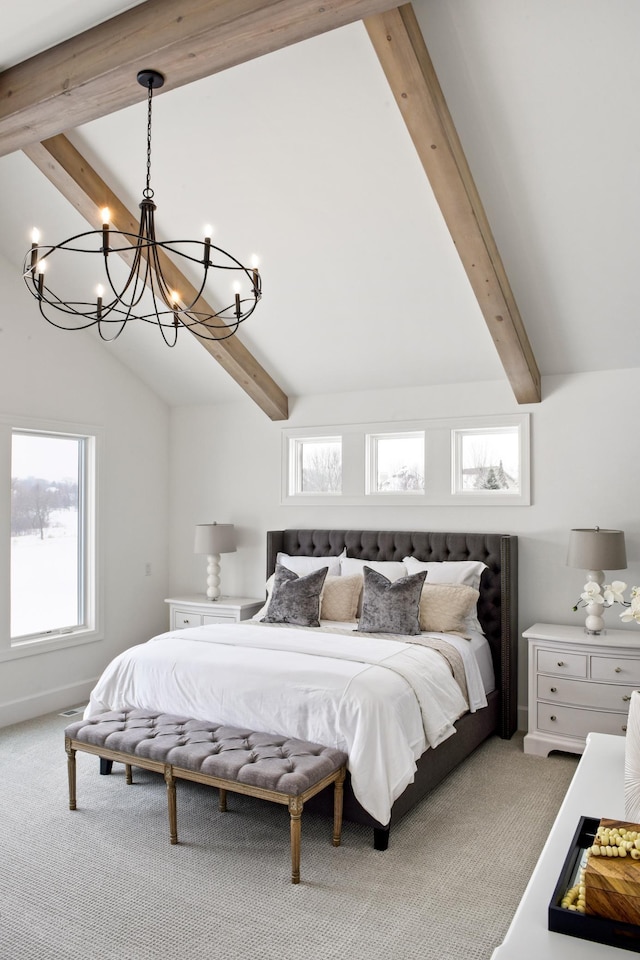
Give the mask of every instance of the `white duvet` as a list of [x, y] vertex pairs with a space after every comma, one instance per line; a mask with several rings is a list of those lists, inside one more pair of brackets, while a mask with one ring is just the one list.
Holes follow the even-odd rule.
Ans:
[[249, 623], [216, 624], [165, 633], [123, 652], [108, 665], [92, 693], [85, 717], [109, 710], [145, 708], [314, 741], [346, 751], [353, 789], [360, 804], [382, 825], [389, 821], [392, 802], [414, 778], [417, 758], [430, 746], [435, 747], [455, 732], [453, 723], [467, 710], [467, 704], [444, 658], [432, 649], [399, 641], [354, 634]]

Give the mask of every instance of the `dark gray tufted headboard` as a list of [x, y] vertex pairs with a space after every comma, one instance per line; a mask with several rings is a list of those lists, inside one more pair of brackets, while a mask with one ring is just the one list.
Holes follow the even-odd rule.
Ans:
[[349, 557], [372, 560], [401, 560], [406, 556], [413, 556], [424, 561], [482, 560], [489, 568], [483, 572], [478, 605], [478, 616], [492, 649], [497, 685], [501, 695], [501, 736], [511, 736], [517, 728], [517, 536], [498, 534], [352, 530], [287, 529], [267, 532], [267, 577], [275, 570], [276, 555], [280, 551], [290, 555], [325, 556], [340, 554], [345, 547]]

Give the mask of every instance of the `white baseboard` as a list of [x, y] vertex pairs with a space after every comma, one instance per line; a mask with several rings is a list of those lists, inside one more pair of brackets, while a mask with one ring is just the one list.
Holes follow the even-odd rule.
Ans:
[[0, 727], [29, 720], [57, 710], [61, 710], [87, 702], [92, 689], [96, 684], [96, 678], [53, 689], [39, 694], [0, 704]]

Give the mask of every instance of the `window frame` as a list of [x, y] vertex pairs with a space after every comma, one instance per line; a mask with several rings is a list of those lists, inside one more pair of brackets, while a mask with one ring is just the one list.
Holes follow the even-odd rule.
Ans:
[[[99, 480], [102, 458], [103, 435], [100, 427], [82, 423], [0, 415], [0, 495], [9, 506], [6, 511], [0, 509], [0, 535], [6, 546], [0, 553], [0, 640], [0, 662], [93, 642], [103, 639], [103, 598], [101, 570], [102, 564], [102, 538], [100, 534]], [[12, 440], [14, 432], [75, 438], [84, 440], [84, 449], [81, 492], [79, 484], [78, 535], [83, 545], [84, 562], [79, 567], [78, 574], [82, 585], [84, 625], [11, 638], [11, 510], [10, 506], [11, 486]]]
[[[493, 503], [499, 505], [530, 504], [529, 423], [529, 415], [515, 415], [511, 417], [489, 418], [479, 418], [479, 422], [464, 424], [451, 429], [451, 494], [457, 500], [471, 503], [476, 502], [484, 504]], [[519, 477], [519, 487], [517, 491], [494, 490], [481, 488], [477, 489], [464, 489], [462, 485], [462, 443], [465, 435], [478, 434], [494, 435], [505, 430], [517, 430]]]
[[[391, 496], [414, 497], [423, 496], [426, 490], [426, 446], [424, 430], [395, 430], [383, 432], [370, 432], [365, 435], [366, 455], [366, 465], [365, 492], [368, 498], [372, 496], [379, 496], [387, 498]], [[422, 471], [423, 485], [421, 489], [385, 490], [379, 488], [379, 441], [384, 440], [394, 440], [397, 439], [420, 439], [422, 443]]]
[[[330, 425], [282, 429], [281, 452], [281, 505], [302, 506], [350, 505], [359, 506], [375, 505], [396, 506], [528, 506], [531, 502], [530, 473], [530, 413], [435, 419]], [[454, 457], [454, 431], [504, 428], [517, 426], [519, 439], [520, 477], [520, 493], [507, 493], [489, 490], [456, 492], [453, 483]], [[424, 436], [424, 491], [367, 492], [371, 482], [371, 460], [368, 452], [369, 438], [379, 435], [395, 436], [421, 432]], [[293, 494], [289, 485], [291, 466], [291, 450], [295, 448], [295, 439], [342, 438], [342, 494]]]

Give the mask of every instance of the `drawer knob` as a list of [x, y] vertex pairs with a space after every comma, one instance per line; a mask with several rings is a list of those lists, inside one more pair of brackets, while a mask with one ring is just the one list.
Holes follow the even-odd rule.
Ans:
[[186, 617], [184, 620], [183, 618], [183, 623], [186, 624], [190, 623], [189, 622], [189, 621]]
[[614, 672], [618, 673], [622, 672], [622, 668], [618, 666], [619, 667], [616, 667]]
[[550, 720], [555, 722], [557, 718], [556, 717], [555, 715], [551, 715], [550, 718]]
[[631, 700], [631, 695], [626, 695], [622, 697], [623, 702], [627, 702]]
[[550, 690], [551, 693], [553, 693], [557, 692], [557, 688], [555, 687], [551, 687]]
[[562, 667], [565, 666], [565, 662], [563, 661], [558, 661], [557, 664], [558, 667]]
[[626, 733], [627, 729], [627, 725], [623, 725], [621, 729], [623, 730], [621, 731]]

